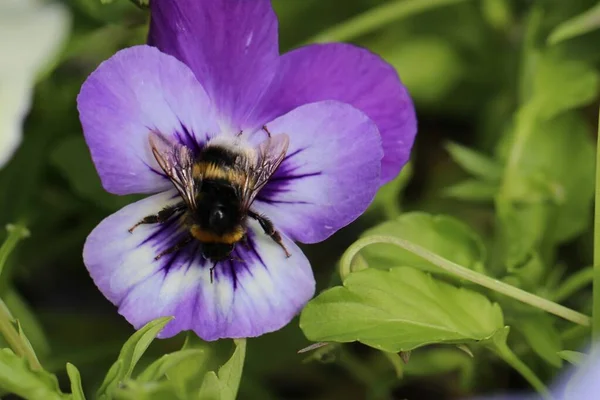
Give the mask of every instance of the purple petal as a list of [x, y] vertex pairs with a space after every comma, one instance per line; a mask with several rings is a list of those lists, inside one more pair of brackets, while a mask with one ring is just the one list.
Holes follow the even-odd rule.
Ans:
[[293, 51], [282, 56], [278, 73], [281, 77], [281, 81], [271, 93], [261, 112], [257, 112], [256, 121], [262, 123], [279, 116], [303, 104], [325, 100], [336, 100], [350, 104], [366, 113], [377, 125], [382, 139], [384, 154], [382, 162], [381, 179], [384, 184], [394, 178], [408, 161], [417, 128], [414, 106], [408, 92], [401, 82], [394, 68], [378, 56], [364, 49], [348, 44], [331, 44], [311, 45]]
[[282, 248], [265, 235], [256, 222], [251, 221], [247, 248], [239, 243], [232, 254], [234, 261], [219, 262], [214, 271], [214, 283], [210, 282], [210, 269], [214, 264], [201, 257], [200, 243], [192, 242], [179, 252], [165, 255], [157, 261], [154, 257], [180, 240], [185, 234], [185, 229], [181, 227], [181, 219], [176, 217], [163, 224], [140, 225], [131, 234], [127, 230], [144, 217], [181, 200], [172, 189], [132, 204], [103, 220], [89, 236], [84, 247], [84, 262], [97, 286], [110, 301], [119, 307], [119, 311], [135, 328], [139, 328], [149, 321], [162, 316], [176, 316], [161, 333], [160, 337], [170, 337], [184, 330], [194, 330], [202, 339], [211, 340], [228, 337], [252, 337], [279, 329], [288, 323], [314, 294], [315, 284], [309, 262], [298, 247], [288, 237], [283, 237], [284, 244], [292, 255], [287, 259]]
[[155, 130], [168, 137], [174, 138], [187, 145], [193, 147], [206, 140], [208, 134], [215, 134], [219, 129], [207, 95], [188, 67], [171, 56], [162, 53], [150, 46], [137, 46], [120, 51], [99, 66], [86, 80], [77, 99], [79, 112], [84, 134], [99, 175], [106, 190], [115, 194], [150, 193], [172, 188], [171, 183], [163, 177], [149, 147], [148, 135], [151, 130]]
[[245, 122], [249, 115], [267, 90], [276, 73], [279, 58], [277, 20], [269, 0], [212, 0], [208, 1], [190, 0], [160, 0], [151, 2], [151, 12], [152, 16], [148, 43], [177, 58], [189, 66], [214, 102], [224, 121], [234, 134], [247, 127]]
[[286, 157], [270, 181], [260, 193], [252, 208], [272, 219], [276, 227], [295, 240], [307, 243], [321, 242], [339, 229], [356, 219], [370, 204], [379, 186], [382, 151], [380, 138], [375, 124], [364, 114], [350, 105], [333, 101], [325, 101], [302, 106], [266, 125], [272, 134], [286, 133], [291, 138]]

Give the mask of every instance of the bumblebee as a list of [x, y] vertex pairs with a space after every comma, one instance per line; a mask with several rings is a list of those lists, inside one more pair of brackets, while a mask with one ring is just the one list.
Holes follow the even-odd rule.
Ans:
[[156, 255], [156, 260], [167, 254], [178, 251], [194, 240], [201, 243], [200, 249], [204, 258], [214, 262], [211, 272], [211, 282], [213, 270], [218, 262], [229, 258], [236, 245], [240, 242], [245, 242], [247, 233], [247, 218], [251, 218], [259, 222], [265, 233], [279, 245], [289, 258], [290, 254], [284, 245], [281, 237], [268, 218], [252, 210], [251, 206], [258, 193], [266, 184], [284, 159], [288, 148], [289, 138], [286, 134], [271, 135], [267, 128], [262, 127], [269, 137], [256, 148], [242, 141], [239, 134], [235, 136], [223, 136], [214, 138], [205, 145], [196, 157], [188, 147], [171, 141], [158, 132], [150, 131], [149, 140], [151, 150], [160, 167], [176, 188], [181, 198], [180, 202], [161, 210], [156, 214], [147, 216], [130, 228], [129, 233], [142, 224], [164, 223], [175, 215], [182, 214], [187, 233], [178, 243]]

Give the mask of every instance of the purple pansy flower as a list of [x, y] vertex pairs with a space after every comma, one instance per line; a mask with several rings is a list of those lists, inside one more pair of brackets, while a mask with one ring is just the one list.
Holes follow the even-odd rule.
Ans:
[[[312, 45], [279, 56], [277, 20], [268, 0], [152, 0], [149, 45], [124, 49], [100, 65], [85, 82], [78, 97], [78, 107], [86, 141], [105, 189], [116, 194], [147, 193], [153, 195], [128, 206], [103, 220], [88, 237], [84, 249], [84, 262], [98, 288], [136, 328], [159, 316], [176, 316], [160, 334], [165, 338], [190, 329], [206, 340], [230, 337], [251, 337], [279, 329], [290, 321], [314, 294], [315, 283], [309, 262], [294, 242], [312, 243], [321, 241], [358, 217], [368, 207], [381, 183], [391, 180], [407, 161], [417, 128], [412, 102], [393, 68], [369, 51], [345, 44]], [[161, 223], [142, 224], [131, 233], [127, 230], [144, 218], [181, 202], [181, 197], [155, 158], [149, 140], [158, 137], [185, 153], [197, 157], [210, 140], [241, 141], [257, 146], [268, 140], [263, 125], [275, 136], [285, 134], [289, 139], [283, 161], [250, 205], [250, 210], [271, 219], [290, 258], [254, 218], [245, 218], [246, 236], [244, 244], [237, 243], [229, 258], [215, 264], [203, 257], [202, 244], [196, 240], [156, 260], [157, 255], [174, 246], [187, 234], [181, 210]]]

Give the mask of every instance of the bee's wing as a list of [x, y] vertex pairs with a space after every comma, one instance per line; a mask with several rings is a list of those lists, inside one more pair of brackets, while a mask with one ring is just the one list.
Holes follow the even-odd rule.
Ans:
[[150, 146], [153, 154], [158, 164], [174, 185], [187, 205], [192, 210], [196, 210], [196, 205], [195, 194], [197, 191], [197, 183], [194, 179], [193, 174], [194, 157], [189, 148], [178, 143], [174, 143], [158, 132], [151, 131], [149, 137]]
[[255, 160], [246, 160], [250, 164], [246, 169], [248, 173], [245, 184], [242, 189], [242, 203], [245, 210], [248, 209], [258, 193], [267, 183], [269, 179], [275, 172], [284, 159], [286, 155], [289, 143], [289, 138], [287, 134], [278, 134], [270, 137], [258, 146]]

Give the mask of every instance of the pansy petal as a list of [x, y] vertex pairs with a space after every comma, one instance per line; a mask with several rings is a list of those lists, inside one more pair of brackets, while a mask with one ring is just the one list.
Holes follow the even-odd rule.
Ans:
[[83, 85], [77, 100], [80, 117], [85, 137], [98, 172], [106, 190], [115, 194], [152, 193], [172, 187], [170, 183], [163, 175], [151, 152], [148, 140], [149, 131], [155, 130], [195, 149], [210, 136], [218, 132], [215, 116], [207, 95], [188, 67], [173, 57], [165, 54], [150, 46], [136, 46], [120, 51], [103, 63], [91, 74]]
[[323, 100], [336, 100], [351, 104], [365, 113], [377, 124], [382, 140], [384, 152], [381, 175], [382, 183], [388, 182], [396, 176], [408, 160], [417, 130], [415, 110], [411, 99], [406, 89], [401, 82], [394, 68], [378, 56], [365, 49], [348, 44], [334, 43], [305, 46], [281, 56], [279, 73], [282, 79], [273, 89], [264, 105], [261, 115], [254, 117], [258, 122], [262, 123], [279, 116], [303, 104]]
[[127, 230], [141, 219], [179, 201], [175, 191], [171, 190], [134, 203], [107, 218], [89, 235], [84, 248], [84, 261], [95, 283], [107, 298], [119, 307], [119, 311], [135, 328], [139, 328], [149, 321], [162, 316], [175, 316], [161, 333], [160, 337], [170, 337], [184, 330], [194, 330], [202, 339], [211, 340], [227, 337], [251, 337], [279, 329], [290, 321], [314, 294], [315, 284], [309, 263], [299, 248], [288, 237], [283, 237], [284, 243], [292, 257], [286, 258], [284, 250], [267, 236], [255, 221], [251, 221], [247, 245], [238, 244], [231, 256], [232, 260], [219, 262], [214, 270], [212, 283], [210, 270], [213, 263], [202, 258], [200, 243], [192, 242], [183, 249], [155, 260], [156, 255], [178, 242], [187, 233], [177, 217], [162, 224], [139, 225], [131, 234]]
[[247, 128], [245, 122], [252, 110], [259, 102], [270, 85], [275, 75], [279, 58], [277, 20], [269, 0], [212, 0], [208, 1], [188, 0], [160, 0], [151, 2], [151, 23], [148, 43], [177, 58], [189, 66], [215, 103], [221, 117], [223, 128], [235, 133]]
[[269, 182], [259, 194], [252, 208], [272, 219], [277, 228], [295, 240], [306, 243], [321, 242], [339, 229], [356, 219], [370, 204], [379, 186], [382, 153], [381, 142], [376, 125], [363, 113], [350, 105], [334, 101], [323, 101], [302, 106], [267, 124], [268, 130], [273, 134], [285, 133], [291, 137], [286, 157]]

